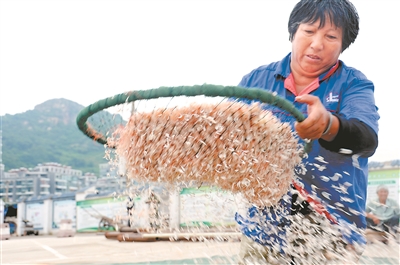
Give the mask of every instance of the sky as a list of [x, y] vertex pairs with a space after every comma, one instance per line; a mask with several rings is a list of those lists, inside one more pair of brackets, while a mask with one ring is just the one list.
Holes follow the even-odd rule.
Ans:
[[[86, 106], [98, 100], [131, 90], [156, 88], [162, 86], [194, 85], [198, 84], [237, 85], [243, 76], [258, 66], [282, 59], [291, 49], [287, 29], [289, 15], [297, 0], [198, 0], [164, 1], [116, 0], [27, 0], [0, 0], [0, 115], [23, 113], [50, 99], [64, 98]], [[379, 147], [370, 161], [385, 161], [400, 159], [400, 141], [398, 136], [400, 87], [395, 80], [398, 74], [397, 64], [400, 60], [398, 49], [398, 15], [400, 0], [353, 0], [360, 17], [360, 30], [358, 38], [339, 58], [349, 65], [362, 71], [375, 85], [375, 96], [380, 116]]]

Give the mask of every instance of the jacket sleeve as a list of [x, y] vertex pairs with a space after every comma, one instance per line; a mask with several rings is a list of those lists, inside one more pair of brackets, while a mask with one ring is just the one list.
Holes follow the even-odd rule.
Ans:
[[320, 139], [319, 140], [320, 145], [326, 149], [335, 152], [339, 152], [343, 149], [352, 150], [348, 155], [358, 154], [362, 157], [368, 157], [372, 156], [375, 152], [378, 145], [378, 136], [372, 128], [366, 124], [356, 119], [352, 118], [347, 120], [340, 115], [334, 114], [339, 120], [340, 125], [339, 130], [334, 140], [330, 141], [331, 142]]

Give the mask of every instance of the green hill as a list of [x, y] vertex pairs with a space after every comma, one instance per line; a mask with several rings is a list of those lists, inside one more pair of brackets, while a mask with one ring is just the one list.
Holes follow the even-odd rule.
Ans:
[[35, 167], [37, 164], [47, 162], [54, 162], [69, 166], [83, 171], [83, 173], [92, 172], [99, 175], [99, 164], [108, 162], [104, 158], [104, 147], [98, 143], [90, 139], [79, 130], [76, 124], [76, 116], [84, 107], [72, 101], [65, 99], [52, 99], [38, 105], [32, 110], [27, 111], [23, 113], [12, 115], [7, 114], [2, 117], [2, 156], [6, 171], [22, 167], [28, 168]]

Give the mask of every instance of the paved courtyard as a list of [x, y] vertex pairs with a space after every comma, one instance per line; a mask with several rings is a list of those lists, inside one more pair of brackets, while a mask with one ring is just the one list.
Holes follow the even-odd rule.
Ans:
[[[145, 242], [120, 242], [117, 240], [107, 239], [103, 234], [78, 234], [73, 237], [64, 238], [60, 238], [53, 236], [37, 236], [13, 237], [9, 240], [1, 240], [1, 257], [0, 264], [133, 264], [137, 265], [170, 264], [236, 264], [240, 243], [238, 240], [234, 240], [221, 242], [209, 241], [205, 242], [177, 241], [173, 242], [167, 241]], [[373, 265], [382, 264], [399, 264], [399, 244], [394, 241], [386, 245], [379, 243], [369, 244], [359, 264], [369, 264]]]

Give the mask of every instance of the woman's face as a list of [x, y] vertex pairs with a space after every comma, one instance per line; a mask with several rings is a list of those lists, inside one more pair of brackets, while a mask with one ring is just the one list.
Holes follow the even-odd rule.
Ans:
[[292, 71], [307, 77], [313, 78], [317, 77], [335, 64], [338, 59], [341, 52], [342, 44], [342, 29], [337, 27], [331, 23], [329, 18], [327, 18], [324, 27], [318, 28], [320, 24], [319, 20], [312, 24], [300, 24], [292, 40], [292, 55], [291, 65]]

